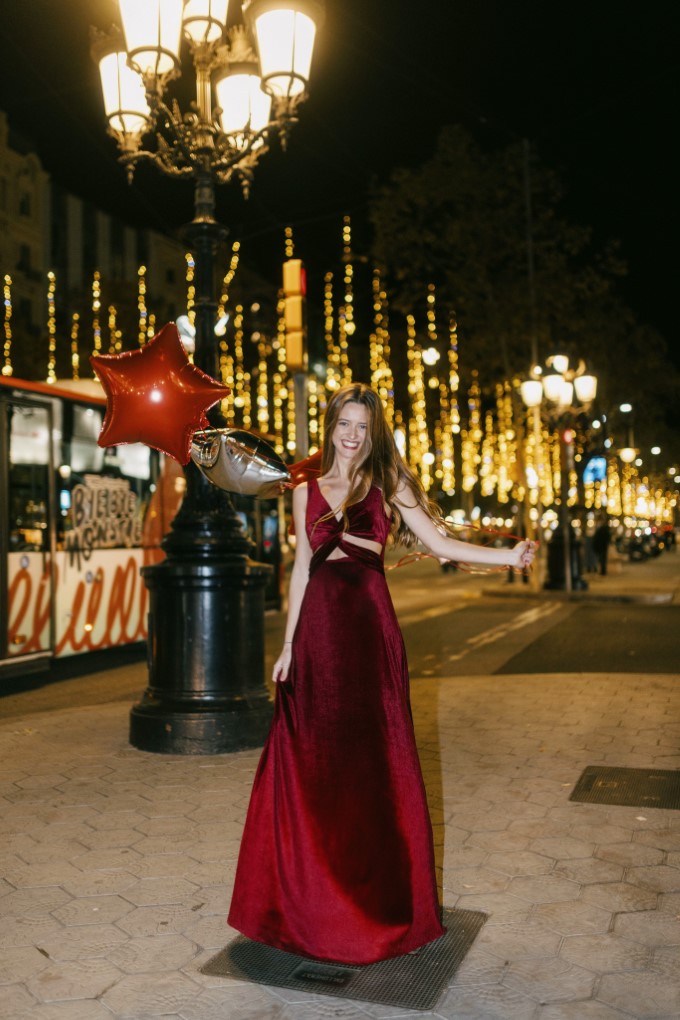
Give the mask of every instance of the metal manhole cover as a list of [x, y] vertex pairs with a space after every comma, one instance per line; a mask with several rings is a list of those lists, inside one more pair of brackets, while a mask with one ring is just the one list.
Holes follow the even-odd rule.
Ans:
[[635, 807], [649, 807], [680, 810], [680, 770], [641, 769], [618, 767], [588, 766], [581, 775], [569, 799], [573, 801]]
[[442, 920], [448, 931], [442, 937], [413, 953], [365, 966], [338, 964], [312, 960], [272, 948], [239, 936], [201, 968], [202, 973], [212, 976], [221, 976], [338, 997], [355, 999], [410, 1009], [431, 1010], [467, 953], [487, 917], [481, 912], [443, 908]]

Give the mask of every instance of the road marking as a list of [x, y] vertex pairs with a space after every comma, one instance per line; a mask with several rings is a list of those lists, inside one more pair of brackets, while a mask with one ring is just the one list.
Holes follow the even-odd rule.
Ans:
[[415, 623], [445, 615], [454, 612], [459, 611], [466, 607], [465, 603], [458, 605], [447, 603], [446, 605], [435, 607], [428, 609], [413, 611], [409, 613], [398, 613], [398, 617], [401, 628], [402, 627]]
[[466, 646], [458, 653], [448, 657], [451, 662], [462, 658], [471, 651], [500, 640], [511, 632], [537, 622], [555, 612], [561, 605], [557, 602], [549, 602], [528, 610], [511, 620], [467, 639]]

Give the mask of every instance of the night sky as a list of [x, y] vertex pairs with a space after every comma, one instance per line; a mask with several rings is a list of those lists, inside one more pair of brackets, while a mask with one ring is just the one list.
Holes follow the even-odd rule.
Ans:
[[[339, 257], [342, 215], [352, 214], [358, 250], [369, 243], [364, 222], [369, 182], [384, 180], [393, 167], [418, 164], [430, 155], [440, 126], [461, 123], [485, 145], [498, 146], [527, 137], [544, 161], [560, 171], [568, 188], [568, 212], [575, 220], [592, 225], [600, 238], [618, 237], [631, 270], [625, 294], [642, 319], [662, 331], [679, 365], [674, 291], [678, 280], [676, 170], [671, 159], [677, 133], [680, 6], [673, 0], [652, 0], [644, 5], [621, 0], [574, 2], [522, 0], [432, 0], [427, 4], [393, 0], [327, 0], [326, 21], [318, 42], [309, 97], [285, 155], [277, 151], [263, 157], [247, 204], [234, 184], [220, 189], [218, 216], [242, 242], [242, 261], [275, 280], [283, 253], [283, 226], [294, 225], [297, 251], [308, 265], [312, 286]], [[118, 7], [112, 0], [3, 0], [1, 25], [0, 106], [8, 115], [11, 129], [38, 153], [46, 169], [67, 188], [134, 225], [172, 231], [192, 218], [192, 185], [167, 180], [154, 167], [141, 168], [131, 189], [116, 159], [116, 146], [106, 135], [98, 72], [89, 55], [89, 26], [109, 27]]]

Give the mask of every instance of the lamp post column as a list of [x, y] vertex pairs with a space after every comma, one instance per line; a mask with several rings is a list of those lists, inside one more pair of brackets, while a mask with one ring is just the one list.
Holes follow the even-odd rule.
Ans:
[[[186, 469], [186, 495], [171, 530], [162, 543], [167, 557], [162, 563], [143, 568], [143, 576], [150, 593], [149, 624], [149, 684], [142, 698], [131, 710], [130, 740], [134, 747], [155, 752], [213, 754], [262, 745], [271, 720], [271, 701], [264, 682], [264, 590], [271, 567], [251, 561], [248, 554], [251, 547], [227, 494], [211, 485], [191, 462]], [[216, 305], [213, 294], [214, 261], [217, 248], [228, 232], [214, 220], [214, 183], [209, 174], [197, 176], [194, 220], [183, 232], [195, 258], [196, 365], [211, 375], [217, 375], [217, 355], [214, 328]]]

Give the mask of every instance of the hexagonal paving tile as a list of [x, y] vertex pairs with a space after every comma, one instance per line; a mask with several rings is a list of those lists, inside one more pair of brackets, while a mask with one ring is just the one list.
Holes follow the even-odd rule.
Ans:
[[532, 920], [518, 923], [506, 923], [484, 926], [475, 942], [475, 946], [491, 953], [505, 960], [513, 960], [525, 957], [544, 957], [556, 955], [560, 942], [560, 936], [543, 925]]
[[95, 958], [70, 962], [53, 962], [27, 983], [28, 990], [38, 999], [45, 1002], [68, 999], [79, 999], [96, 998], [122, 976], [120, 971], [105, 960]]
[[507, 888], [510, 880], [506, 875], [481, 867], [476, 868], [458, 868], [444, 871], [444, 888], [460, 895], [478, 893], [501, 892]]
[[184, 1012], [196, 1000], [201, 988], [187, 976], [171, 972], [163, 974], [162, 978], [145, 975], [125, 976], [102, 994], [102, 1001], [117, 1017], [134, 1019], [143, 1016], [162, 1016], [169, 1013]]
[[539, 1011], [538, 1020], [630, 1020], [630, 1014], [622, 1012], [603, 1003], [592, 1000], [586, 1001], [547, 1005]]
[[62, 930], [62, 926], [51, 915], [46, 915], [35, 918], [22, 916], [4, 919], [0, 931], [0, 948], [39, 945], [42, 939], [55, 932]]
[[57, 919], [68, 925], [104, 924], [116, 921], [134, 908], [132, 904], [118, 896], [92, 896], [75, 899], [52, 912]]
[[607, 974], [602, 978], [597, 995], [599, 999], [615, 1007], [619, 1007], [640, 1020], [655, 1017], [670, 1017], [680, 1015], [680, 981], [671, 981], [657, 974]]
[[605, 932], [609, 930], [612, 917], [611, 913], [594, 906], [578, 902], [565, 902], [563, 903], [548, 903], [539, 905], [535, 910], [535, 916], [538, 923], [563, 935], [586, 934], [597, 932]]
[[487, 866], [492, 869], [511, 876], [530, 876], [546, 874], [553, 869], [553, 859], [528, 851], [509, 851], [507, 852], [495, 852], [488, 855]]
[[586, 885], [596, 883], [622, 880], [624, 873], [624, 868], [616, 864], [591, 858], [582, 858], [564, 861], [557, 861], [555, 865], [554, 874], [563, 877], [572, 879], [582, 885]]
[[484, 863], [488, 855], [486, 851], [478, 847], [464, 845], [445, 849], [443, 863], [445, 868], [460, 868], [473, 867]]
[[663, 865], [644, 867], [633, 867], [628, 870], [626, 877], [629, 882], [646, 889], [656, 892], [680, 892], [680, 869]]
[[585, 968], [589, 968], [601, 973], [621, 971], [645, 970], [650, 961], [650, 952], [647, 948], [612, 933], [596, 935], [576, 935], [564, 937], [559, 952], [560, 956]]
[[531, 850], [556, 860], [592, 857], [596, 844], [575, 839], [570, 836], [562, 836], [560, 837], [537, 838], [532, 841]]
[[128, 940], [128, 935], [113, 924], [85, 924], [64, 929], [40, 941], [40, 949], [49, 955], [50, 959], [60, 961], [75, 961], [97, 957], [108, 956], [111, 950]]
[[580, 886], [575, 882], [552, 875], [539, 875], [535, 876], [518, 877], [511, 880], [508, 890], [511, 894], [534, 903], [544, 903], [576, 900], [580, 892]]
[[659, 864], [663, 859], [663, 851], [633, 842], [627, 843], [616, 843], [601, 845], [595, 850], [595, 856], [603, 860], [609, 861], [626, 866], [641, 866]]
[[509, 966], [505, 979], [505, 984], [516, 989], [531, 998], [543, 1003], [587, 998], [591, 995], [597, 976], [592, 972], [561, 959], [535, 959], [513, 961]]
[[488, 919], [494, 923], [525, 921], [530, 915], [532, 906], [528, 901], [524, 901], [506, 892], [492, 893], [482, 893], [460, 896], [452, 903], [450, 898], [453, 894], [446, 892], [446, 903], [450, 906], [455, 906], [461, 909], [480, 911], [488, 915]]
[[583, 901], [596, 905], [615, 913], [618, 912], [654, 909], [656, 905], [657, 895], [628, 882], [614, 883], [591, 884], [584, 888], [582, 896]]
[[20, 1020], [112, 1020], [112, 1014], [99, 1002], [92, 998], [87, 999], [73, 1000], [61, 1002], [43, 1003], [36, 1005], [20, 1015]]
[[165, 935], [146, 938], [131, 938], [107, 954], [107, 958], [124, 972], [128, 974], [159, 971], [165, 972], [187, 968], [198, 952], [198, 947], [192, 942], [180, 935]]
[[23, 984], [12, 984], [2, 986], [0, 998], [0, 1016], [1, 1020], [16, 1020], [17, 1017], [23, 1016], [24, 1012], [36, 1004], [36, 1000], [29, 992]]
[[675, 831], [664, 829], [649, 829], [642, 832], [635, 833], [633, 838], [634, 842], [657, 849], [668, 851], [675, 851], [680, 850], [680, 831]]
[[196, 922], [196, 913], [192, 911], [190, 907], [181, 904], [169, 905], [143, 906], [133, 909], [117, 922], [119, 927], [136, 937], [183, 933], [188, 927]]
[[[280, 998], [276, 997], [276, 990], [271, 991], [253, 984], [240, 984], [230, 983], [230, 987], [211, 988], [203, 990], [191, 1003], [184, 1006], [182, 1010], [183, 1020], [223, 1020], [227, 1017], [250, 1020], [290, 1020], [290, 1016]], [[322, 997], [307, 996], [302, 993], [297, 993], [300, 1006], [311, 999], [317, 1010]], [[316, 1020], [322, 1020], [326, 1015], [322, 1004], [316, 1015]], [[337, 1006], [344, 1005], [341, 1000], [329, 1000]]]
[[143, 878], [125, 890], [125, 899], [138, 906], [160, 904], [186, 903], [199, 888], [196, 884], [189, 882], [182, 878], [174, 877], [163, 877], [159, 878]]
[[26, 864], [22, 866], [8, 869], [5, 873], [5, 878], [14, 885], [24, 887], [57, 886], [68, 880], [78, 877], [78, 870], [68, 861], [50, 859], [44, 862], [31, 865]]
[[460, 987], [452, 986], [438, 1003], [436, 1009], [436, 1016], [449, 1020], [472, 1020], [472, 1018], [484, 1018], [484, 1020], [532, 1020], [537, 1015], [538, 1007], [536, 1003], [520, 992], [502, 985]]
[[33, 976], [48, 965], [48, 959], [33, 946], [5, 948], [0, 956], [0, 985], [19, 983]]
[[673, 915], [655, 911], [638, 911], [633, 913], [623, 913], [616, 916], [614, 923], [614, 930], [619, 934], [627, 938], [648, 946], [658, 947], [680, 945], [680, 919]]
[[71, 898], [66, 891], [54, 885], [31, 888], [22, 888], [8, 894], [0, 900], [0, 915], [5, 918], [10, 917], [39, 917], [50, 913], [57, 908], [69, 902]]
[[80, 871], [77, 879], [65, 881], [62, 886], [72, 895], [83, 897], [119, 893], [134, 884], [137, 880], [136, 876], [126, 871]]

